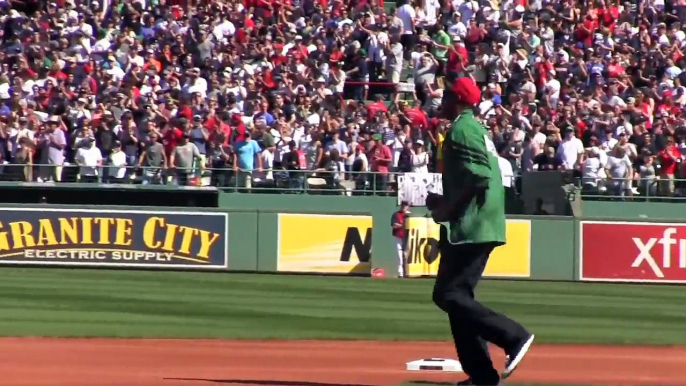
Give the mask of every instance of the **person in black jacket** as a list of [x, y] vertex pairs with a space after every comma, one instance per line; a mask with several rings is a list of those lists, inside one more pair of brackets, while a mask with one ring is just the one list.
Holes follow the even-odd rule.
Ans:
[[298, 191], [304, 188], [304, 174], [300, 172], [301, 168], [301, 158], [303, 158], [297, 149], [296, 141], [291, 140], [289, 143], [289, 152], [284, 154], [282, 158], [282, 165], [287, 171], [292, 171], [288, 176], [288, 189], [292, 191]]
[[412, 154], [413, 156], [412, 147], [412, 141], [408, 139], [404, 142], [404, 146], [399, 155], [398, 164], [398, 172], [412, 172]]

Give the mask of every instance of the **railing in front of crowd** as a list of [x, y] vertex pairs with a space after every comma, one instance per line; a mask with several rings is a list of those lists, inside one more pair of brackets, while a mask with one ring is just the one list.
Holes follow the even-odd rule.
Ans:
[[218, 189], [231, 192], [268, 193], [346, 195], [366, 195], [397, 196], [397, 177], [403, 173], [356, 172], [350, 171], [328, 171], [323, 169], [303, 170], [270, 169], [246, 171], [232, 168], [173, 168], [125, 166], [80, 166], [75, 164], [49, 165], [1, 164], [0, 169], [0, 185], [28, 184], [32, 185], [47, 184], [78, 186], [92, 184], [119, 185], [123, 188], [134, 188], [144, 186], [152, 186], [160, 188]]
[[656, 176], [652, 178], [621, 179], [605, 178], [582, 178], [578, 180], [578, 185], [581, 191], [581, 195], [583, 199], [592, 200], [601, 200], [648, 201], [680, 201], [686, 199], [686, 179], [672, 176]]
[[385, 96], [386, 101], [392, 101], [393, 97], [396, 93], [400, 95], [403, 100], [407, 95], [415, 92], [415, 86], [413, 83], [403, 82], [396, 83], [385, 81], [356, 81], [346, 80], [344, 84], [343, 94], [343, 98], [347, 100], [371, 100], [374, 95], [381, 95]]
[[[48, 184], [74, 186], [94, 184], [117, 185], [123, 188], [134, 188], [144, 186], [160, 188], [213, 189], [235, 192], [300, 194], [401, 196], [420, 205], [426, 192], [440, 189], [440, 174], [426, 173], [333, 171], [323, 169], [301, 170], [270, 169], [245, 171], [229, 167], [207, 168], [166, 168], [143, 166], [114, 166], [108, 165], [95, 167], [81, 166], [75, 164], [53, 165], [0, 164], [0, 186], [23, 184], [35, 185]], [[575, 184], [584, 199], [600, 200], [655, 201], [686, 199], [686, 179], [656, 176], [655, 178], [641, 179], [584, 178], [575, 180]], [[521, 189], [518, 176], [508, 177], [513, 190]]]

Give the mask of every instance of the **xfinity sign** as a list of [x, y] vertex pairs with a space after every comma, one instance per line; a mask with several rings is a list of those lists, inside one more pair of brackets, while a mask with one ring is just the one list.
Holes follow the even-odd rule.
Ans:
[[686, 283], [686, 223], [603, 222], [589, 221], [581, 221], [580, 226], [579, 249], [580, 250], [579, 269], [580, 279], [590, 281], [658, 282]]

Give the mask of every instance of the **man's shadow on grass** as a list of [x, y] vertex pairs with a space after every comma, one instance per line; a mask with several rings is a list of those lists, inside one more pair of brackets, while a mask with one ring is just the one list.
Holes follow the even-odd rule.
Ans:
[[322, 383], [316, 382], [294, 381], [270, 380], [253, 380], [237, 379], [233, 380], [229, 379], [213, 379], [191, 378], [163, 378], [166, 380], [189, 381], [207, 382], [225, 384], [248, 385], [277, 386], [373, 386], [375, 385], [363, 384], [355, 384], [333, 383]]

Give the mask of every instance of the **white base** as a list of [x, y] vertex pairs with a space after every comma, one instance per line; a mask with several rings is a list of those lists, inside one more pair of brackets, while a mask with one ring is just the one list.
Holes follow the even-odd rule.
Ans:
[[462, 372], [463, 370], [461, 365], [459, 361], [451, 359], [435, 358], [430, 358], [428, 359], [422, 359], [413, 361], [406, 364], [407, 365], [406, 369], [409, 371], [432, 371], [455, 372]]

